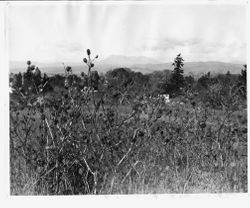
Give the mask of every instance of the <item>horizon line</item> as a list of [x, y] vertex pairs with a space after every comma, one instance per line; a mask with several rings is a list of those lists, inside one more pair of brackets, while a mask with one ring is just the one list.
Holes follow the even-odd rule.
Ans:
[[[61, 63], [59, 64], [66, 63], [70, 63], [79, 64], [84, 62], [82, 60], [76, 61], [55, 61], [39, 60], [41, 61], [34, 60], [28, 59], [24, 61], [18, 60], [9, 60], [8, 63], [15, 62], [22, 62], [24, 63], [28, 61], [29, 60], [33, 63], [35, 62], [35, 63], [52, 64], [56, 64]], [[187, 63], [198, 62], [202, 63], [211, 62], [223, 63], [238, 64], [245, 64], [248, 62], [246, 61], [236, 61], [230, 62], [226, 61], [210, 60], [204, 61], [200, 60], [190, 61], [185, 61], [185, 58], [184, 60], [184, 64]], [[174, 61], [163, 62], [156, 60], [154, 60], [160, 62], [158, 63], [151, 63], [141, 64], [135, 63], [135, 65], [145, 65], [149, 64], [156, 65], [160, 64], [173, 63]], [[103, 64], [106, 65], [118, 65], [116, 64]], [[103, 61], [105, 61], [105, 59], [103, 59], [99, 61], [99, 63]], [[131, 57], [139, 57], [139, 56], [128, 56]], [[95, 63], [98, 64], [98, 61]], [[145, 56], [141, 56], [140, 57], [144, 57]], [[151, 57], [147, 57], [145, 58], [149, 58]], [[130, 63], [129, 65], [131, 65]]]

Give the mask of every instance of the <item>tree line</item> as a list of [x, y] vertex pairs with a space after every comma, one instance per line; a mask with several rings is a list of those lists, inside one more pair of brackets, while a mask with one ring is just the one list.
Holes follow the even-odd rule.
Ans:
[[[14, 91], [13, 95], [19, 95], [28, 96], [43, 91], [42, 93], [51, 95], [59, 93], [67, 88], [66, 83], [74, 86], [79, 90], [84, 90], [84, 87], [88, 86], [89, 76], [91, 83], [91, 87], [98, 91], [108, 91], [111, 100], [115, 102], [123, 98], [132, 99], [136, 96], [140, 96], [144, 95], [151, 96], [156, 96], [160, 94], [169, 94], [171, 98], [183, 97], [187, 96], [191, 97], [196, 95], [205, 102], [209, 102], [214, 107], [222, 106], [226, 105], [227, 99], [231, 99], [233, 95], [245, 101], [246, 97], [247, 82], [246, 77], [247, 65], [244, 65], [241, 74], [236, 75], [230, 73], [213, 75], [209, 72], [196, 79], [191, 75], [185, 76], [183, 68], [184, 64], [184, 60], [180, 54], [178, 54], [173, 63], [173, 70], [154, 71], [148, 74], [143, 74], [140, 72], [136, 72], [128, 68], [117, 68], [109, 71], [105, 74], [100, 74], [97, 70], [92, 70], [90, 76], [82, 72], [80, 76], [71, 73], [67, 76], [57, 74], [53, 76], [49, 77], [46, 73], [42, 73], [38, 67], [31, 64], [31, 61], [27, 61], [27, 69], [25, 73], [12, 74], [10, 77], [10, 82]], [[64, 67], [65, 73], [71, 72], [74, 70], [69, 66]]]

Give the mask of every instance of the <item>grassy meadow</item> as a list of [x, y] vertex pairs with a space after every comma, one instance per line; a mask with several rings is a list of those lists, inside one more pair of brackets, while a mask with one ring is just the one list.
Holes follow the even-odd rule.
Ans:
[[[157, 78], [155, 74], [145, 75], [122, 68], [111, 71], [104, 76], [99, 76], [95, 70], [90, 58], [90, 51], [86, 50], [89, 58], [83, 60], [89, 68], [88, 74], [74, 75], [70, 66], [65, 67], [65, 75], [50, 77], [44, 75], [28, 61], [27, 73], [17, 74], [10, 80], [14, 91], [10, 96], [10, 195], [62, 195], [97, 194], [150, 194], [173, 193], [247, 193], [247, 114], [244, 77], [247, 75], [243, 69], [241, 75], [233, 75], [229, 73], [212, 77], [209, 73], [196, 80], [191, 77], [184, 77], [180, 69], [182, 60], [179, 54], [175, 60], [175, 69], [171, 77], [165, 77], [159, 72]], [[170, 100], [166, 101], [161, 95], [169, 92]], [[178, 83], [174, 79], [174, 73], [177, 73]], [[175, 85], [183, 81], [183, 86]]]

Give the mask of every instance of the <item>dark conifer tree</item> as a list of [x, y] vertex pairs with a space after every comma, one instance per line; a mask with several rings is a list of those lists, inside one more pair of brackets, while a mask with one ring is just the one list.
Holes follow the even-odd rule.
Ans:
[[183, 61], [184, 63], [183, 57], [182, 59], [181, 54], [178, 54], [174, 61], [174, 63], [172, 64], [174, 67], [174, 69], [171, 76], [170, 81], [167, 87], [167, 90], [169, 94], [173, 97], [177, 96], [181, 94], [185, 85], [185, 79], [183, 75], [184, 72], [182, 68], [183, 68], [184, 64]]
[[238, 79], [238, 85], [240, 88], [241, 95], [245, 98], [246, 98], [247, 92], [247, 65], [244, 65], [244, 69], [241, 70], [241, 74]]

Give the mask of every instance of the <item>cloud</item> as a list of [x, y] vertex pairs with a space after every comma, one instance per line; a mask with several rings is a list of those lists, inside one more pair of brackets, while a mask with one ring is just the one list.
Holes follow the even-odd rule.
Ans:
[[157, 59], [171, 60], [181, 51], [187, 60], [214, 60], [218, 59], [229, 60], [245, 60], [246, 49], [245, 24], [246, 26], [244, 6], [240, 7], [223, 5], [225, 6], [189, 5], [190, 6], [181, 5], [158, 5], [152, 6], [148, 5], [133, 5], [133, 2], [126, 5], [107, 4], [103, 3], [102, 5], [86, 4], [79, 6], [41, 6], [37, 5], [29, 6], [16, 6], [10, 7], [9, 18], [9, 37], [10, 59], [15, 60], [22, 60], [28, 57], [38, 60], [68, 60], [77, 61], [82, 59], [84, 51], [88, 48], [99, 54], [101, 59], [116, 54], [135, 56], [150, 56]]
[[142, 49], [144, 50], [161, 51], [166, 52], [167, 50], [171, 50], [179, 47], [183, 47], [186, 46], [191, 47], [197, 45], [199, 45], [201, 42], [201, 40], [197, 38], [198, 39], [187, 39], [185, 40], [168, 38], [166, 39], [161, 40], [157, 39], [153, 39], [153, 41], [149, 41], [143, 44]]
[[55, 44], [55, 48], [58, 48], [56, 49], [61, 50], [73, 53], [78, 53], [82, 51], [83, 50], [83, 46], [82, 44], [78, 42], [64, 41], [62, 42], [58, 42], [60, 43]]
[[181, 39], [166, 38], [161, 40], [159, 39], [148, 39], [148, 41], [145, 41], [140, 50], [148, 51], [146, 53], [154, 57], [158, 57], [159, 55], [165, 59], [165, 60], [169, 59], [177, 54], [181, 52], [185, 57], [186, 60], [191, 61], [205, 61], [209, 60], [220, 61], [237, 62], [246, 60], [245, 53], [246, 55], [246, 43], [237, 39], [226, 39], [222, 41], [215, 40], [213, 41], [207, 41], [206, 39], [202, 38], [185, 39], [181, 40]]

